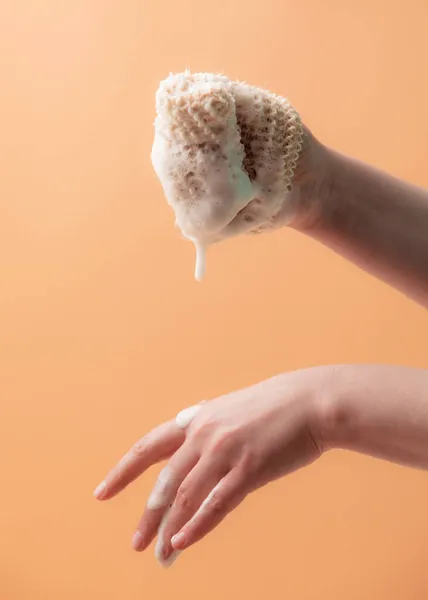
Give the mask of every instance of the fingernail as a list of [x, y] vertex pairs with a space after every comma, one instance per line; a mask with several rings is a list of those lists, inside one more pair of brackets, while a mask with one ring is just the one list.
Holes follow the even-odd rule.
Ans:
[[162, 557], [164, 561], [167, 561], [170, 556], [171, 555], [173, 550], [171, 546], [170, 547], [169, 545], [164, 548], [162, 553]]
[[184, 533], [180, 532], [178, 533], [172, 537], [171, 542], [173, 548], [176, 549], [183, 549], [186, 543], [186, 537]]
[[97, 486], [93, 494], [95, 498], [100, 499], [104, 496], [107, 486], [105, 481], [102, 482], [102, 483]]
[[165, 552], [164, 547], [163, 540], [162, 536], [158, 538], [155, 548], [155, 556], [158, 561], [162, 567], [168, 569], [175, 561], [178, 557], [180, 553], [179, 551], [169, 551]]
[[132, 539], [132, 546], [135, 551], [141, 551], [143, 548], [143, 544], [144, 540], [143, 536], [140, 531], [136, 531]]

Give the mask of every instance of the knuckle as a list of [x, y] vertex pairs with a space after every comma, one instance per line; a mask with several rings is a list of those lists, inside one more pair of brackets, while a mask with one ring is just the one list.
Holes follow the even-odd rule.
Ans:
[[177, 492], [176, 497], [174, 503], [176, 507], [180, 510], [188, 510], [191, 506], [192, 504], [190, 495], [187, 489], [183, 487], [180, 487]]
[[198, 420], [193, 421], [192, 426], [191, 433], [194, 439], [199, 442], [206, 440], [207, 438], [211, 436], [213, 429], [215, 425], [211, 420], [209, 421], [205, 419]]
[[241, 472], [248, 473], [252, 473], [258, 470], [261, 461], [259, 455], [252, 449], [245, 446], [242, 450], [240, 463], [239, 466]]
[[140, 457], [146, 454], [148, 445], [147, 442], [147, 438], [143, 438], [134, 444], [134, 445], [131, 452], [136, 458]]
[[229, 432], [223, 431], [214, 435], [211, 442], [211, 451], [215, 453], [224, 453], [230, 446], [232, 436]]
[[226, 503], [224, 497], [220, 494], [215, 492], [211, 496], [208, 503], [208, 507], [210, 512], [215, 514], [219, 514], [224, 512], [226, 508]]

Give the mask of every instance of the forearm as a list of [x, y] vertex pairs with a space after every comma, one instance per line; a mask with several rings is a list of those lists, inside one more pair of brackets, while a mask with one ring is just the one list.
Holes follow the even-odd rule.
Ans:
[[326, 173], [324, 185], [321, 189], [321, 216], [307, 233], [381, 279], [428, 307], [428, 192], [391, 176], [365, 164], [324, 148], [326, 155]]
[[386, 366], [343, 366], [335, 369], [323, 399], [324, 431], [325, 443], [327, 447], [348, 449], [402, 464], [420, 468], [428, 469], [428, 370]]

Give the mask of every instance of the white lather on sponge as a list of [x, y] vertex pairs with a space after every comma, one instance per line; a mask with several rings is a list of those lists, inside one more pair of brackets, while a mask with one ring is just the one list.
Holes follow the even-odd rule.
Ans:
[[177, 224], [183, 235], [195, 244], [197, 251], [196, 278], [201, 279], [205, 270], [205, 250], [211, 244], [243, 233], [264, 231], [287, 223], [294, 212], [289, 193], [303, 141], [303, 127], [299, 116], [286, 99], [243, 83], [234, 82], [223, 76], [203, 73], [193, 74], [187, 71], [181, 74], [171, 75], [160, 84], [156, 98], [155, 138], [152, 151], [152, 160], [155, 171], [161, 182], [168, 202], [174, 209]]

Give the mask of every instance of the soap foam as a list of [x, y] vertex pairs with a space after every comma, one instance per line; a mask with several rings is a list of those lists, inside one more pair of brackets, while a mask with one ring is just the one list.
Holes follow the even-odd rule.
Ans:
[[203, 407], [199, 404], [187, 408], [178, 413], [176, 417], [176, 423], [179, 428], [184, 429], [188, 427], [201, 409]]
[[158, 478], [147, 503], [147, 508], [150, 510], [156, 510], [160, 508], [168, 506], [170, 499], [170, 493], [173, 483], [172, 469], [167, 465], [159, 474]]
[[175, 561], [178, 557], [181, 552], [177, 550], [174, 550], [166, 561], [163, 557], [163, 552], [165, 544], [164, 535], [164, 531], [169, 514], [170, 510], [169, 508], [165, 513], [159, 527], [157, 537], [157, 541], [155, 547], [155, 557], [161, 566], [165, 568], [169, 568]]
[[206, 271], [206, 247], [198, 242], [195, 242], [196, 255], [195, 276], [196, 281], [202, 281]]

